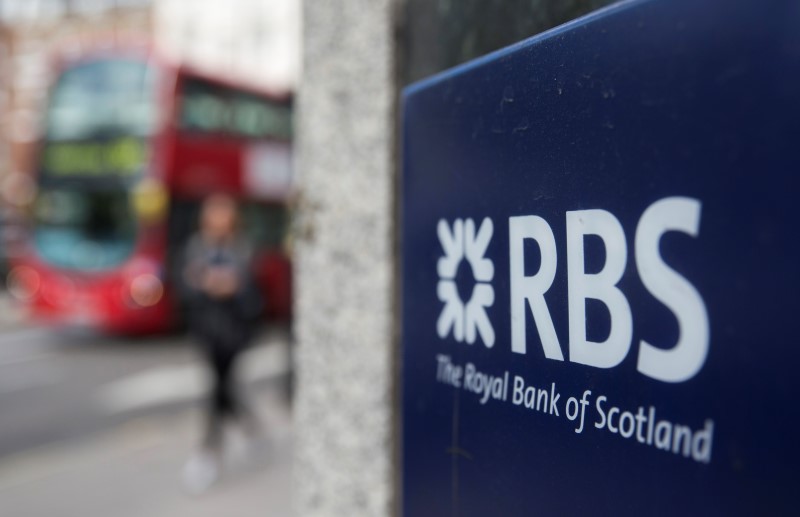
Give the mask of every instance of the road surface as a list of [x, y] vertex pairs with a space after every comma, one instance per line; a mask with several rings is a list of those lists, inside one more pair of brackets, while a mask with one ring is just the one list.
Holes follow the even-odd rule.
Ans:
[[200, 402], [206, 388], [206, 375], [186, 337], [174, 336], [151, 339], [115, 339], [78, 331], [59, 331], [28, 327], [0, 320], [0, 514], [16, 516], [94, 516], [289, 515], [291, 428], [286, 389], [289, 355], [288, 339], [283, 331], [268, 331], [241, 364], [245, 390], [265, 424], [266, 436], [255, 444], [232, 432], [225, 465], [225, 474], [220, 483], [199, 497], [188, 497], [181, 489], [180, 470], [199, 440], [202, 418]]

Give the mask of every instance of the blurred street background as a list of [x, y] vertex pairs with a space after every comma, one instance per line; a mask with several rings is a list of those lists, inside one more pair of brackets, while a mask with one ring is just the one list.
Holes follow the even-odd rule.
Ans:
[[[289, 516], [292, 431], [290, 412], [290, 382], [288, 200], [290, 192], [291, 99], [299, 74], [300, 0], [0, 0], [0, 453], [0, 516], [181, 516], [186, 515]], [[196, 223], [197, 200], [217, 191], [226, 191], [244, 205], [246, 230], [257, 246], [258, 282], [267, 294], [269, 321], [238, 363], [242, 390], [261, 422], [264, 434], [253, 440], [231, 431], [226, 437], [221, 480], [199, 496], [188, 495], [182, 483], [183, 467], [201, 445], [210, 375], [180, 323], [169, 289], [175, 258]], [[152, 87], [152, 70], [160, 66], [157, 85]], [[180, 120], [173, 125], [167, 118], [174, 112]], [[143, 55], [146, 65], [130, 68]]]

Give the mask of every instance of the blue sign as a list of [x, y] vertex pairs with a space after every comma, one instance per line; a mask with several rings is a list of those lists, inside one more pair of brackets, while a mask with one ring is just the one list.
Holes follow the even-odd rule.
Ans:
[[409, 87], [404, 94], [402, 160], [403, 509], [407, 516], [652, 515], [797, 515], [800, 426], [800, 301], [800, 3], [793, 1], [650, 1], [625, 2]]

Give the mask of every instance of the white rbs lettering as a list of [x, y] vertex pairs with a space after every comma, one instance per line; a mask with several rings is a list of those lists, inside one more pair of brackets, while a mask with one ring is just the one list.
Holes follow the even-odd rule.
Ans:
[[643, 214], [637, 227], [635, 241], [636, 264], [641, 280], [650, 293], [672, 311], [678, 320], [680, 330], [677, 344], [670, 350], [657, 348], [645, 341], [641, 340], [637, 369], [644, 374], [664, 382], [680, 382], [690, 379], [702, 368], [707, 356], [709, 340], [709, 327], [706, 307], [696, 288], [663, 261], [659, 251], [660, 236], [669, 231], [681, 231], [694, 237], [698, 236], [701, 208], [700, 203], [694, 199], [683, 197], [673, 197], [661, 200], [651, 205]]
[[[566, 212], [569, 336], [569, 361], [601, 368], [612, 368], [621, 363], [628, 354], [632, 340], [633, 319], [630, 306], [624, 294], [617, 286], [626, 269], [627, 248], [623, 227], [614, 215], [604, 210], [583, 210]], [[666, 382], [682, 382], [696, 375], [703, 366], [708, 352], [709, 330], [707, 311], [700, 295], [693, 285], [667, 265], [661, 257], [659, 243], [663, 234], [670, 231], [680, 231], [694, 237], [698, 235], [700, 219], [700, 202], [692, 198], [672, 197], [660, 200], [646, 209], [637, 226], [634, 246], [637, 270], [646, 289], [676, 315], [680, 331], [677, 343], [670, 349], [658, 348], [643, 340], [639, 345], [638, 370], [649, 377]], [[526, 307], [530, 308], [547, 359], [564, 360], [562, 351], [544, 295], [555, 279], [557, 260], [555, 240], [551, 227], [545, 220], [536, 216], [509, 217], [512, 350], [517, 353], [526, 354]], [[586, 299], [598, 300], [605, 305], [610, 316], [610, 333], [603, 342], [595, 342], [587, 340]], [[605, 263], [598, 273], [585, 273], [584, 241], [587, 234], [599, 237], [605, 249]], [[538, 244], [541, 258], [540, 270], [533, 275], [525, 276], [524, 241], [529, 238]]]
[[[552, 230], [545, 220], [535, 215], [509, 218], [510, 254], [512, 352], [526, 354], [525, 310], [528, 303], [539, 333], [545, 355], [548, 359], [563, 360], [563, 355], [544, 296], [552, 284], [555, 277], [557, 260], [555, 239]], [[532, 239], [539, 245], [541, 260], [539, 271], [534, 275], [524, 276], [524, 239]]]
[[[566, 213], [567, 232], [567, 257], [570, 361], [602, 368], [611, 368], [621, 363], [629, 351], [632, 335], [632, 319], [630, 307], [625, 296], [616, 286], [625, 271], [627, 256], [627, 250], [624, 231], [620, 223], [611, 213], [604, 210], [583, 210]], [[599, 300], [606, 305], [610, 316], [611, 328], [608, 338], [602, 343], [588, 341], [586, 335], [586, 316], [585, 311], [587, 299]], [[584, 240], [585, 235], [598, 235], [604, 244], [606, 259], [601, 271], [594, 274], [585, 274]]]

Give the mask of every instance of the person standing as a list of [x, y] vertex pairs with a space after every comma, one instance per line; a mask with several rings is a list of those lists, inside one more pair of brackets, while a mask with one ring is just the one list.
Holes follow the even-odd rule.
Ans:
[[208, 403], [208, 417], [201, 449], [187, 464], [184, 470], [184, 484], [190, 492], [199, 493], [211, 486], [219, 477], [223, 446], [223, 432], [226, 421], [236, 421], [252, 432], [257, 425], [254, 416], [237, 394], [235, 382], [235, 369], [237, 360], [251, 339], [264, 304], [255, 285], [251, 265], [251, 248], [239, 232], [238, 204], [232, 197], [216, 193], [204, 201], [200, 209], [199, 231], [187, 242], [182, 263], [182, 291], [188, 309], [187, 321], [190, 332], [200, 347], [202, 356], [208, 365], [213, 381]]

